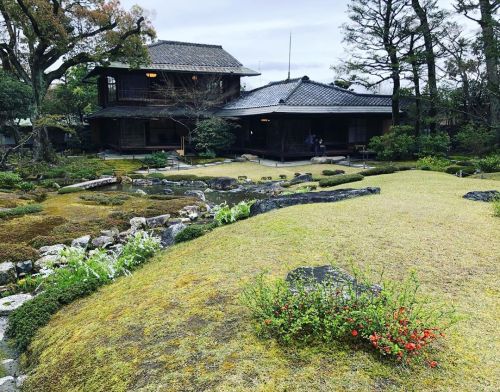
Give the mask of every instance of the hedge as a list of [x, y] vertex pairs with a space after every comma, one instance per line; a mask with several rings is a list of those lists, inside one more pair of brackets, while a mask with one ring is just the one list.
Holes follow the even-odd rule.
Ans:
[[363, 176], [371, 176], [385, 174], [390, 174], [395, 172], [399, 170], [395, 167], [393, 166], [380, 166], [382, 167], [377, 167], [369, 169], [362, 171], [359, 173]]
[[325, 178], [320, 180], [319, 182], [319, 186], [322, 187], [330, 187], [346, 183], [354, 182], [363, 180], [364, 177], [360, 174], [350, 174], [348, 175], [343, 175], [335, 176], [331, 178]]

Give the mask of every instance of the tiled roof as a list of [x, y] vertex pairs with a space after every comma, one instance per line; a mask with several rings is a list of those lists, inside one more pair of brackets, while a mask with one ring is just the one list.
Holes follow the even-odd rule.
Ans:
[[[259, 75], [259, 73], [243, 66], [240, 62], [227, 52], [219, 45], [213, 45], [161, 40], [148, 46], [148, 50], [151, 62], [150, 64], [140, 68], [155, 70], [162, 70], [186, 72], [195, 72], [231, 74], [246, 76], [250, 76]], [[109, 67], [120, 68], [128, 68], [128, 65], [120, 62], [112, 62]]]
[[331, 85], [311, 81], [307, 76], [301, 78], [275, 82], [248, 92], [236, 100], [223, 107], [219, 114], [224, 115], [237, 115], [279, 112], [295, 112], [299, 113], [314, 112], [326, 113], [331, 112], [359, 112], [363, 110], [369, 112], [391, 112], [391, 96], [368, 94], [359, 94]]

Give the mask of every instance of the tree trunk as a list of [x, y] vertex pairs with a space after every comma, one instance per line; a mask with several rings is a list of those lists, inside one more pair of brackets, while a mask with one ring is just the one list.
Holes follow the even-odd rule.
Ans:
[[412, 70], [412, 80], [414, 85], [415, 95], [415, 132], [416, 136], [420, 136], [421, 130], [421, 120], [422, 116], [421, 101], [420, 78], [419, 66], [414, 49], [414, 36], [412, 35], [409, 52], [408, 54]]
[[438, 93], [436, 75], [435, 55], [433, 45], [433, 38], [427, 17], [427, 13], [421, 6], [418, 0], [412, 0], [412, 6], [420, 22], [420, 28], [424, 38], [425, 53], [428, 75], [428, 83], [430, 99], [429, 116], [429, 124], [431, 132], [435, 132], [437, 123], [437, 115]]
[[500, 92], [498, 46], [497, 40], [495, 36], [493, 15], [492, 14], [492, 6], [489, 0], [479, 0], [481, 15], [480, 25], [482, 30], [482, 38], [485, 58], [486, 62], [487, 80], [487, 87], [490, 103], [490, 125], [496, 133], [496, 140], [500, 143]]

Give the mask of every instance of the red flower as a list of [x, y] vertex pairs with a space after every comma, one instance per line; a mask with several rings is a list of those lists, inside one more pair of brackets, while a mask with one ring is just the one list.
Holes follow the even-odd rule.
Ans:
[[415, 350], [416, 346], [414, 343], [407, 343], [405, 346], [405, 348], [409, 351]]
[[358, 335], [358, 331], [356, 330], [352, 330], [351, 332], [352, 336], [356, 337]]
[[433, 368], [437, 367], [438, 365], [439, 364], [435, 361], [430, 361], [429, 364], [430, 367]]

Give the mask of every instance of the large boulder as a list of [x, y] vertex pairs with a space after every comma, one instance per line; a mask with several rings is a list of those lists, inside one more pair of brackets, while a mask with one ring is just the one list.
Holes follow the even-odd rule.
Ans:
[[313, 181], [313, 177], [312, 174], [308, 173], [303, 173], [305, 174], [300, 174], [293, 178], [290, 182], [291, 185], [308, 182], [312, 182]]
[[189, 218], [192, 221], [197, 219], [200, 215], [200, 207], [196, 205], [191, 205], [183, 207], [183, 209], [179, 211], [180, 216]]
[[475, 201], [490, 202], [498, 198], [500, 198], [500, 192], [495, 190], [490, 190], [488, 191], [473, 191], [466, 193], [463, 197], [463, 198]]
[[238, 182], [235, 178], [227, 177], [219, 177], [214, 179], [213, 179], [209, 182], [210, 188], [217, 190], [229, 190], [237, 187], [238, 186]]
[[288, 273], [286, 279], [293, 291], [299, 285], [306, 290], [314, 290], [318, 284], [326, 286], [334, 292], [341, 291], [347, 296], [349, 292], [355, 291], [358, 295], [367, 292], [374, 295], [378, 295], [381, 291], [382, 287], [378, 285], [374, 285], [368, 286], [357, 281], [357, 279], [341, 269], [332, 267], [331, 265], [323, 265], [325, 266], [304, 267], [300, 267]]
[[380, 194], [380, 188], [376, 187], [366, 187], [368, 188], [354, 189], [341, 189], [329, 191], [299, 193], [288, 195], [279, 196], [271, 198], [256, 201], [251, 207], [250, 216], [254, 216], [263, 213], [276, 209], [297, 205], [306, 204], [317, 203], [334, 202], [347, 199], [363, 196], [376, 194]]
[[2, 262], [4, 263], [0, 263], [0, 285], [4, 285], [15, 282], [17, 278], [16, 269], [14, 263], [10, 262]]
[[47, 255], [40, 258], [36, 261], [35, 260], [34, 267], [35, 271], [38, 271], [42, 269], [49, 269], [53, 267], [54, 265], [58, 265], [61, 259], [59, 255]]
[[172, 246], [175, 242], [175, 238], [177, 235], [179, 233], [187, 227], [184, 223], [178, 223], [168, 227], [168, 228], [164, 230], [161, 236], [161, 245], [165, 247]]
[[65, 245], [63, 244], [55, 244], [57, 245], [44, 246], [39, 249], [39, 251], [42, 256], [51, 255], [58, 255], [64, 248], [65, 250]]
[[115, 242], [115, 237], [103, 235], [98, 237], [97, 237], [92, 240], [92, 246], [95, 248], [105, 248], [110, 246], [114, 244]]
[[73, 240], [71, 244], [72, 247], [79, 247], [85, 249], [87, 248], [90, 242], [91, 238], [91, 236], [90, 235], [87, 235], [80, 237]]
[[161, 215], [149, 218], [146, 219], [146, 226], [149, 228], [154, 228], [164, 226], [168, 222], [170, 218], [170, 214], [163, 214], [165, 215]]
[[16, 384], [15, 378], [12, 376], [6, 376], [1, 378], [0, 379], [0, 391], [5, 392], [14, 392], [18, 391]]
[[206, 198], [204, 192], [200, 190], [187, 190], [185, 193], [186, 196], [190, 196], [195, 197], [201, 200], [202, 201], [206, 201]]
[[9, 315], [13, 311], [18, 308], [27, 301], [34, 297], [30, 294], [16, 294], [14, 295], [8, 296], [0, 299], [0, 316], [4, 316]]
[[135, 217], [130, 220], [130, 222], [131, 230], [134, 232], [138, 230], [140, 230], [146, 227], [146, 218], [144, 217]]

